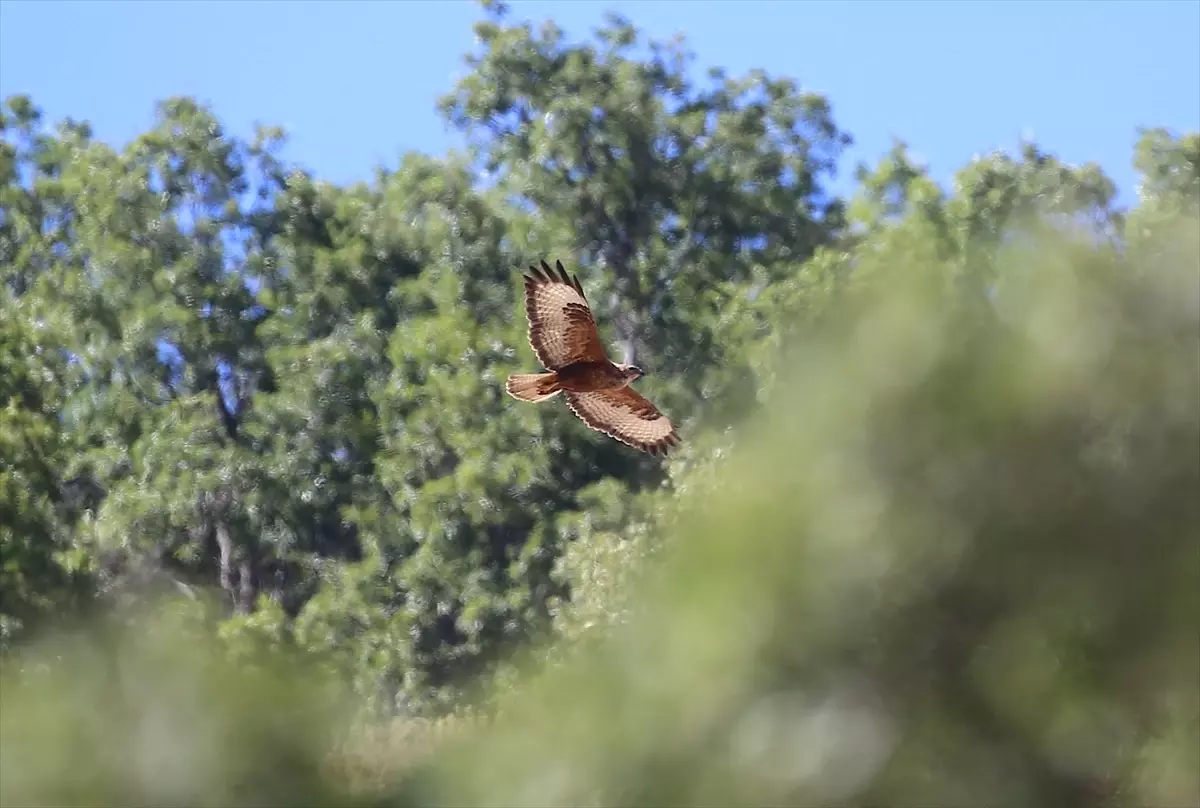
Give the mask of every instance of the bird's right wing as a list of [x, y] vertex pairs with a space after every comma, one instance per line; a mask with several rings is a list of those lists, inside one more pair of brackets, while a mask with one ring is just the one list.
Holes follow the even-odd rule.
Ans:
[[627, 387], [583, 393], [566, 392], [566, 400], [570, 409], [591, 428], [604, 433], [630, 446], [653, 455], [665, 455], [668, 450], [679, 444], [679, 437], [672, 422], [650, 402], [631, 388]]
[[540, 269], [531, 265], [529, 274], [524, 275], [525, 303], [530, 342], [540, 362], [549, 370], [557, 370], [576, 362], [609, 362], [592, 314], [577, 277], [570, 277], [559, 260], [554, 270], [542, 260]]

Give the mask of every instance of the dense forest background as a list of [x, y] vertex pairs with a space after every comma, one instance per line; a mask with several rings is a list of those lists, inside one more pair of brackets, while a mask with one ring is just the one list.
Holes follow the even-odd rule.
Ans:
[[[841, 199], [827, 190], [851, 136], [836, 124], [830, 100], [760, 71], [694, 82], [683, 45], [645, 42], [629, 22], [613, 17], [590, 44], [569, 44], [557, 28], [514, 25], [492, 4], [466, 74], [439, 106], [472, 147], [442, 158], [413, 153], [364, 184], [334, 187], [286, 160], [284, 132], [265, 128], [246, 141], [189, 97], [163, 101], [153, 128], [119, 150], [93, 138], [86, 121], [46, 122], [32, 98], [9, 97], [0, 116], [0, 585], [0, 803], [21, 804], [598, 804], [1195, 805], [1200, 799], [1200, 626], [1200, 133], [1131, 132], [1140, 184], [1134, 206], [1118, 208], [1113, 184], [1096, 165], [1073, 166], [1034, 144], [972, 160], [942, 189], [898, 142]], [[503, 395], [506, 374], [535, 369], [520, 303], [520, 268], [546, 256], [579, 273], [613, 353], [651, 370], [638, 387], [678, 423], [685, 445], [665, 462], [589, 431], [561, 405], [523, 406]]]

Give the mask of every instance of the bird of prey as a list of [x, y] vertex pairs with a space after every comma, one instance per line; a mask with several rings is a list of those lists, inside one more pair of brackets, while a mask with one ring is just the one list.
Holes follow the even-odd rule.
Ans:
[[569, 276], [559, 260], [553, 270], [543, 259], [540, 270], [531, 264], [529, 274], [524, 275], [525, 307], [529, 328], [529, 340], [538, 359], [548, 372], [511, 375], [505, 384], [508, 394], [521, 401], [542, 402], [562, 392], [570, 410], [588, 426], [630, 446], [656, 456], [663, 456], [680, 441], [672, 422], [650, 402], [630, 387], [631, 383], [645, 374], [636, 365], [613, 363], [608, 357], [578, 278]]

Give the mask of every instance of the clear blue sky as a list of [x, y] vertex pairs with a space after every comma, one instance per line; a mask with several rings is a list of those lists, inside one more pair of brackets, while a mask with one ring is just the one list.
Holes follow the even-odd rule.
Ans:
[[[942, 182], [974, 153], [1016, 146], [1023, 132], [1070, 162], [1098, 161], [1119, 185], [1124, 202], [1132, 202], [1133, 174], [1129, 162], [1137, 125], [1164, 125], [1178, 132], [1200, 129], [1200, 0], [935, 1], [801, 0], [752, 1], [620, 0], [514, 0], [512, 16], [540, 21], [551, 16], [573, 40], [587, 36], [606, 9], [618, 10], [656, 38], [685, 33], [701, 67], [720, 64], [735, 73], [759, 66], [829, 95], [838, 121], [858, 141], [843, 169], [843, 182], [855, 159], [872, 160], [888, 149], [893, 135], [903, 137]], [[66, 116], [89, 120], [100, 138], [120, 144], [149, 126], [154, 101], [176, 94], [196, 95], [239, 134], [250, 135], [254, 121], [285, 126], [292, 137], [286, 155], [335, 183], [367, 178], [375, 164], [393, 165], [405, 149], [440, 154], [456, 141], [435, 113], [434, 101], [465, 68], [460, 57], [474, 46], [471, 23], [482, 16], [477, 4], [464, 0], [319, 1], [143, 0], [0, 0], [0, 96], [28, 92], [53, 120]]]

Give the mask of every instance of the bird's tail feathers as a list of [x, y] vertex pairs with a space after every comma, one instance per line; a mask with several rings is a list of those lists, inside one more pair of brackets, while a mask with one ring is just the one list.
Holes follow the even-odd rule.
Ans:
[[552, 397], [561, 391], [558, 378], [555, 372], [532, 374], [518, 374], [509, 376], [506, 383], [506, 391], [513, 397], [519, 400], [530, 402], [540, 402]]

